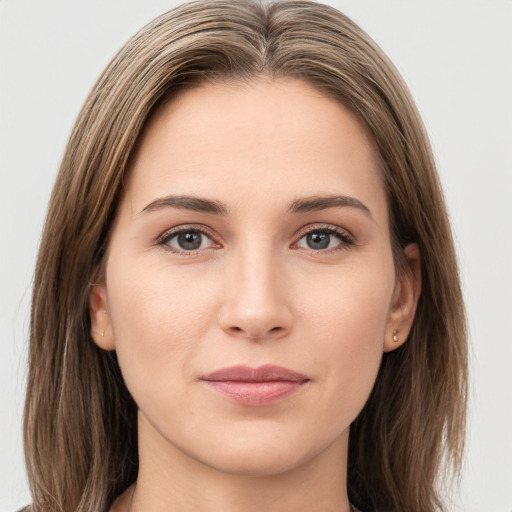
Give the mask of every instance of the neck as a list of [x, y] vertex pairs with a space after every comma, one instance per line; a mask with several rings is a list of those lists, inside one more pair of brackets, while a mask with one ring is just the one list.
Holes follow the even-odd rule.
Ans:
[[148, 422], [139, 420], [139, 473], [136, 485], [129, 489], [116, 503], [112, 510], [116, 512], [148, 512], [166, 510], [178, 510], [182, 512], [215, 512], [219, 510], [226, 512], [281, 512], [288, 509], [297, 512], [317, 512], [350, 512], [346, 488], [346, 471], [348, 440], [348, 431], [333, 444], [313, 456], [290, 468], [269, 469], [235, 472], [213, 467], [184, 452], [156, 433]]

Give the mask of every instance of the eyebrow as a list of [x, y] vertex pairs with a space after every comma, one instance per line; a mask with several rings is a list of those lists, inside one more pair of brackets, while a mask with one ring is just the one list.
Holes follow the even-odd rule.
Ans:
[[209, 199], [186, 195], [171, 195], [165, 197], [159, 198], [146, 205], [140, 213], [145, 213], [167, 208], [174, 208], [188, 210], [212, 214], [223, 215], [227, 215], [228, 211], [226, 206], [222, 203], [218, 201]]
[[[140, 213], [146, 213], [155, 211], [166, 208], [175, 208], [219, 215], [228, 215], [228, 209], [226, 205], [219, 201], [187, 195], [170, 195], [156, 199], [144, 207]], [[289, 213], [305, 213], [340, 207], [356, 208], [362, 211], [370, 217], [372, 217], [370, 209], [363, 203], [354, 197], [337, 195], [330, 196], [314, 196], [297, 199], [293, 201], [288, 209]]]
[[355, 208], [361, 210], [370, 217], [372, 217], [371, 211], [366, 205], [356, 198], [348, 196], [336, 195], [330, 196], [315, 196], [297, 199], [290, 204], [289, 211], [292, 213], [305, 213], [339, 207]]

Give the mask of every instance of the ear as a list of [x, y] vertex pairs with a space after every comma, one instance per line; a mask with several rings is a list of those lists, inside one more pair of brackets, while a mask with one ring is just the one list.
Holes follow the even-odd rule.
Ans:
[[115, 350], [115, 343], [107, 301], [107, 291], [105, 285], [95, 284], [92, 285], [89, 297], [89, 306], [91, 322], [91, 335], [96, 345], [105, 350]]
[[408, 245], [404, 249], [405, 265], [401, 272], [397, 277], [390, 310], [383, 348], [385, 352], [391, 351], [399, 347], [406, 341], [412, 326], [418, 302], [421, 292], [421, 268], [420, 253], [417, 244], [413, 243]]

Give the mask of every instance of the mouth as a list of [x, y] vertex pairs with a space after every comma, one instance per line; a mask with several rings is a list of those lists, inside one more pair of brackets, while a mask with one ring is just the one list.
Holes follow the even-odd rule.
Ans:
[[300, 391], [310, 380], [307, 376], [283, 367], [272, 365], [265, 365], [257, 368], [252, 368], [248, 366], [234, 366], [221, 369], [204, 376], [200, 379], [209, 389], [241, 405], [252, 406], [270, 405]]

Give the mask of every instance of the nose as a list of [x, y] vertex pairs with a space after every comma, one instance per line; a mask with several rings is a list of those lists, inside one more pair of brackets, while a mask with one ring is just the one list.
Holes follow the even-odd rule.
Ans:
[[278, 339], [286, 336], [291, 332], [293, 319], [288, 298], [290, 294], [285, 282], [286, 276], [280, 269], [275, 257], [254, 252], [250, 255], [240, 255], [229, 267], [225, 284], [224, 299], [222, 303], [219, 320], [221, 328], [229, 335], [253, 340]]

